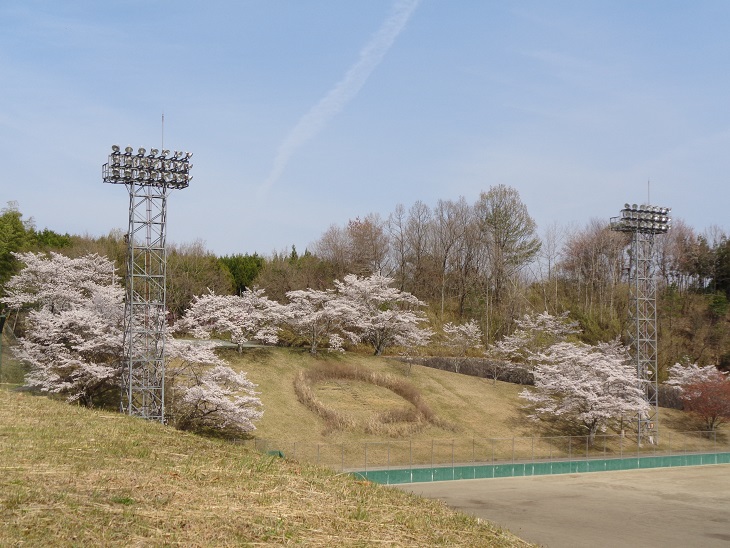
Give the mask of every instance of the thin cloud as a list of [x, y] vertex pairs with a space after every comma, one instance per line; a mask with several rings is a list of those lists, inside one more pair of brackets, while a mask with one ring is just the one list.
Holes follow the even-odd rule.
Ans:
[[290, 132], [279, 147], [271, 172], [261, 188], [261, 193], [265, 192], [278, 181], [295, 152], [318, 133], [321, 129], [355, 97], [366, 82], [373, 70], [377, 67], [407, 23], [417, 6], [420, 0], [399, 0], [395, 4], [391, 13], [371, 39], [361, 51], [358, 61], [350, 68], [342, 79], [313, 107], [303, 116]]

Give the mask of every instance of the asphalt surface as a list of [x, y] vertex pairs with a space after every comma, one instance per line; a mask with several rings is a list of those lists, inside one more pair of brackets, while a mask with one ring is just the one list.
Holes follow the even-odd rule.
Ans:
[[730, 464], [594, 473], [403, 484], [395, 487], [430, 498], [443, 500], [451, 507], [489, 521], [509, 530], [525, 540], [551, 548], [575, 547], [690, 548], [730, 547]]

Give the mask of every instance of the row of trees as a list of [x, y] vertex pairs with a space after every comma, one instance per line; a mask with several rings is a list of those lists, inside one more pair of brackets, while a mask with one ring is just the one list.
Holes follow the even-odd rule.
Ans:
[[[560, 305], [561, 282], [573, 285], [572, 298], [589, 312], [610, 309], [616, 300], [628, 266], [628, 235], [610, 231], [608, 219], [590, 221], [583, 227], [566, 228], [553, 225], [544, 229], [542, 238], [538, 238], [536, 226], [515, 189], [501, 185], [483, 192], [473, 205], [464, 200], [441, 200], [432, 208], [418, 201], [408, 209], [399, 204], [386, 219], [375, 213], [350, 221], [343, 227], [332, 225], [313, 246], [312, 253], [331, 264], [337, 273], [356, 272], [362, 274], [381, 272], [394, 277], [401, 289], [420, 293], [419, 297], [442, 304], [445, 300], [460, 315], [464, 315], [469, 302], [485, 299], [488, 291], [495, 305], [509, 299], [508, 286], [545, 282], [541, 290], [544, 308], [552, 309]], [[716, 226], [701, 235], [680, 220], [675, 220], [670, 234], [657, 238], [656, 268], [662, 287], [674, 287], [681, 292], [697, 290], [723, 291], [730, 297], [730, 242], [727, 235]]]
[[305, 342], [313, 354], [321, 347], [327, 344], [331, 350], [341, 350], [346, 339], [352, 344], [364, 343], [370, 346], [376, 355], [380, 355], [387, 347], [396, 346], [405, 349], [412, 349], [427, 344], [432, 332], [421, 325], [426, 321], [421, 308], [426, 305], [409, 293], [391, 287], [392, 279], [376, 274], [366, 277], [349, 274], [341, 281], [335, 280], [335, 289], [325, 290], [306, 289], [287, 292], [288, 302], [281, 304], [266, 297], [263, 290], [245, 290], [241, 295], [223, 296], [212, 293], [195, 298], [175, 329], [191, 333], [197, 337], [207, 338], [214, 334], [225, 334], [240, 348], [251, 341], [275, 345], [279, 339], [279, 332], [283, 327]]
[[[49, 254], [26, 252], [13, 257], [25, 266], [5, 284], [5, 295], [0, 301], [18, 314], [23, 310], [24, 318], [16, 355], [31, 367], [25, 379], [26, 386], [44, 393], [57, 394], [86, 406], [114, 405], [118, 402], [123, 338], [124, 293], [113, 262], [96, 254], [73, 258], [54, 252]], [[349, 275], [336, 283], [336, 289], [323, 292], [311, 289], [289, 292], [289, 303], [283, 304], [268, 299], [262, 290], [245, 290], [239, 295], [218, 295], [212, 292], [194, 298], [181, 319], [173, 324], [169, 332], [190, 333], [200, 338], [209, 338], [211, 334], [226, 335], [240, 347], [252, 341], [275, 345], [283, 328], [306, 340], [313, 353], [324, 343], [334, 350], [341, 350], [346, 337], [352, 344], [367, 343], [377, 355], [390, 346], [413, 348], [428, 343], [431, 332], [420, 325], [424, 322], [423, 303], [411, 295], [390, 287], [391, 279], [376, 274], [367, 278]], [[169, 420], [180, 428], [197, 429], [214, 427], [241, 432], [250, 431], [263, 411], [254, 386], [243, 373], [233, 371], [214, 353], [214, 344], [201, 344], [168, 336], [165, 342], [170, 363], [167, 373]]]
[[[517, 329], [497, 344], [490, 353], [494, 358], [507, 360], [517, 367], [529, 366], [533, 373], [534, 387], [523, 390], [520, 395], [526, 402], [530, 411], [530, 417], [536, 420], [562, 424], [569, 430], [577, 427], [586, 431], [591, 445], [597, 432], [612, 428], [618, 432], [638, 416], [645, 416], [649, 412], [643, 381], [637, 379], [635, 365], [631, 363], [628, 350], [618, 340], [589, 345], [575, 339], [580, 333], [580, 327], [568, 318], [567, 314], [558, 317], [543, 313], [527, 315], [517, 322]], [[698, 416], [707, 430], [713, 430], [730, 418], [730, 379], [713, 365], [682, 364], [676, 363], [669, 369], [669, 377], [665, 384], [676, 389], [686, 410]]]
[[[15, 256], [25, 267], [8, 281], [2, 303], [16, 310], [26, 309], [25, 331], [16, 352], [31, 367], [25, 384], [42, 392], [59, 394], [88, 406], [116, 401], [121, 370], [123, 295], [113, 262], [94, 254], [72, 259], [60, 254], [23, 253]], [[313, 353], [326, 343], [331, 350], [343, 350], [343, 343], [367, 343], [377, 355], [392, 345], [408, 350], [428, 343], [433, 334], [422, 311], [425, 304], [409, 293], [391, 286], [394, 280], [377, 274], [366, 277], [348, 274], [330, 290], [297, 290], [287, 293], [288, 303], [279, 303], [266, 297], [263, 290], [245, 290], [239, 295], [208, 294], [196, 297], [172, 330], [208, 339], [212, 334], [226, 335], [240, 347], [253, 341], [274, 345], [284, 329], [306, 341]], [[521, 392], [535, 420], [559, 421], [585, 429], [591, 442], [597, 433], [647, 412], [644, 388], [619, 341], [589, 345], [576, 339], [582, 331], [567, 313], [557, 316], [546, 313], [526, 315], [517, 321], [515, 331], [488, 350], [482, 346], [479, 326], [472, 320], [462, 324], [446, 323], [443, 329], [445, 344], [461, 354], [474, 349], [503, 361], [531, 368], [535, 386]], [[263, 409], [253, 386], [243, 373], [233, 371], [214, 353], [212, 345], [170, 338], [165, 342], [172, 360], [167, 379], [173, 396], [167, 403], [171, 421], [181, 428], [221, 428], [241, 432], [252, 430]], [[730, 382], [714, 366], [672, 366], [668, 383], [676, 387], [687, 409], [701, 416], [710, 430], [730, 416]]]
[[525, 267], [535, 259], [541, 247], [536, 225], [515, 189], [500, 184], [481, 194], [475, 203], [469, 204], [463, 197], [456, 201], [439, 200], [433, 209], [418, 201], [407, 210], [400, 204], [385, 221], [375, 214], [349, 221], [346, 227], [331, 226], [313, 246], [314, 254], [334, 265], [336, 271], [364, 274], [381, 272], [393, 277], [401, 290], [410, 291], [437, 304], [439, 315], [443, 318], [448, 308], [454, 305], [459, 318], [489, 302], [498, 308], [509, 301], [513, 283]]
[[[423, 302], [433, 330], [440, 331], [445, 323], [476, 321], [486, 345], [491, 346], [516, 329], [515, 321], [531, 310], [545, 310], [556, 316], [569, 309], [582, 328], [581, 341], [592, 344], [620, 336], [626, 329], [628, 300], [627, 269], [629, 262], [626, 234], [611, 231], [606, 220], [592, 221], [581, 227], [546, 227], [538, 238], [535, 224], [516, 190], [501, 184], [482, 193], [473, 204], [463, 199], [438, 201], [434, 207], [418, 202], [407, 208], [399, 204], [387, 218], [373, 213], [340, 226], [332, 226], [303, 254], [294, 249], [265, 256], [242, 254], [217, 257], [200, 242], [171, 246], [168, 255], [168, 304], [172, 321], [179, 319], [195, 295], [202, 295], [208, 288], [220, 295], [239, 295], [246, 289], [262, 288], [270, 298], [284, 303], [290, 291], [335, 289], [333, 283], [351, 272], [364, 277], [375, 273], [393, 278], [398, 289], [412, 293]], [[669, 234], [657, 237], [659, 356], [663, 376], [667, 367], [679, 359], [730, 368], [730, 330], [728, 326], [730, 279], [730, 245], [726, 233], [716, 228], [700, 234], [676, 219]], [[77, 257], [94, 252], [114, 259], [120, 276], [124, 276], [126, 248], [121, 230], [100, 238], [71, 236], [69, 241], [46, 230], [47, 239], [27, 238], [21, 251], [48, 249], [55, 240], [64, 254]], [[5, 245], [6, 275], [19, 267], [9, 250], [18, 245]], [[21, 217], [16, 209], [8, 218], [16, 224]]]
[[[254, 283], [265, 288], [272, 298], [283, 299], [288, 291], [310, 287], [323, 290], [332, 286], [332, 281], [351, 271], [363, 275], [379, 272], [395, 279], [397, 288], [414, 293], [427, 304], [436, 329], [444, 322], [475, 320], [483, 333], [485, 344], [492, 345], [514, 329], [516, 320], [530, 310], [545, 310], [558, 315], [570, 309], [583, 328], [581, 338], [590, 344], [613, 339], [626, 331], [628, 300], [629, 235], [610, 230], [608, 219], [591, 221], [581, 227], [561, 227], [556, 224], [543, 229], [541, 239], [537, 236], [535, 224], [515, 189], [500, 185], [482, 193], [474, 204], [463, 200], [441, 200], [432, 208], [418, 201], [409, 208], [399, 205], [385, 218], [373, 213], [347, 222], [344, 226], [332, 225], [304, 254], [276, 253], [266, 260]], [[660, 364], [664, 369], [680, 358], [730, 367], [730, 337], [727, 322], [730, 269], [730, 241], [723, 231], [715, 227], [700, 234], [680, 220], [675, 220], [670, 233], [656, 237], [656, 262], [660, 339]]]

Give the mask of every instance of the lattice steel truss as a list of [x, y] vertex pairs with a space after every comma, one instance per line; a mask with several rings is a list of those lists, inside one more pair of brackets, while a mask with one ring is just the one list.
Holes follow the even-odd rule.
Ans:
[[124, 350], [122, 376], [121, 412], [164, 423], [165, 379], [166, 290], [166, 219], [167, 197], [170, 189], [186, 188], [192, 178], [189, 174], [191, 153], [176, 152], [169, 159], [170, 151], [153, 149], [148, 156], [142, 147], [134, 156], [132, 147], [126, 147], [124, 154], [114, 145], [107, 164], [103, 165], [103, 179], [105, 183], [124, 184], [129, 191], [129, 223], [126, 237], [128, 242], [124, 326]]
[[632, 234], [630, 257], [629, 280], [630, 290], [628, 340], [637, 371], [638, 380], [644, 385], [646, 402], [650, 405], [647, 415], [638, 417], [638, 433], [639, 445], [643, 442], [658, 443], [659, 430], [658, 417], [658, 384], [656, 282], [654, 272], [654, 243], [656, 235], [666, 233], [670, 227], [669, 208], [646, 205], [625, 204], [621, 217], [611, 218], [611, 229]]

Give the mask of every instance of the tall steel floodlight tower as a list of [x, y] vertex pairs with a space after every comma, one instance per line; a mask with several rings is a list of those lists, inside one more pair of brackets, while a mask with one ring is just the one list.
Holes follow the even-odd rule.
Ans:
[[189, 173], [192, 166], [189, 162], [191, 153], [165, 150], [151, 149], [149, 156], [142, 147], [134, 155], [132, 147], [126, 147], [122, 153], [118, 145], [113, 145], [108, 161], [102, 168], [104, 183], [125, 184], [129, 193], [129, 223], [126, 238], [128, 242], [124, 326], [124, 362], [122, 372], [121, 412], [164, 423], [165, 350], [164, 345], [166, 326], [166, 203], [169, 190], [186, 188], [192, 178]]
[[610, 225], [613, 230], [632, 234], [630, 258], [629, 281], [630, 289], [628, 337], [633, 358], [636, 365], [638, 378], [645, 386], [646, 401], [649, 405], [648, 415], [638, 417], [638, 439], [640, 446], [644, 439], [650, 443], [658, 443], [658, 388], [656, 288], [653, 253], [655, 236], [667, 233], [670, 228], [670, 208], [626, 203], [621, 212], [621, 216], [612, 218]]

